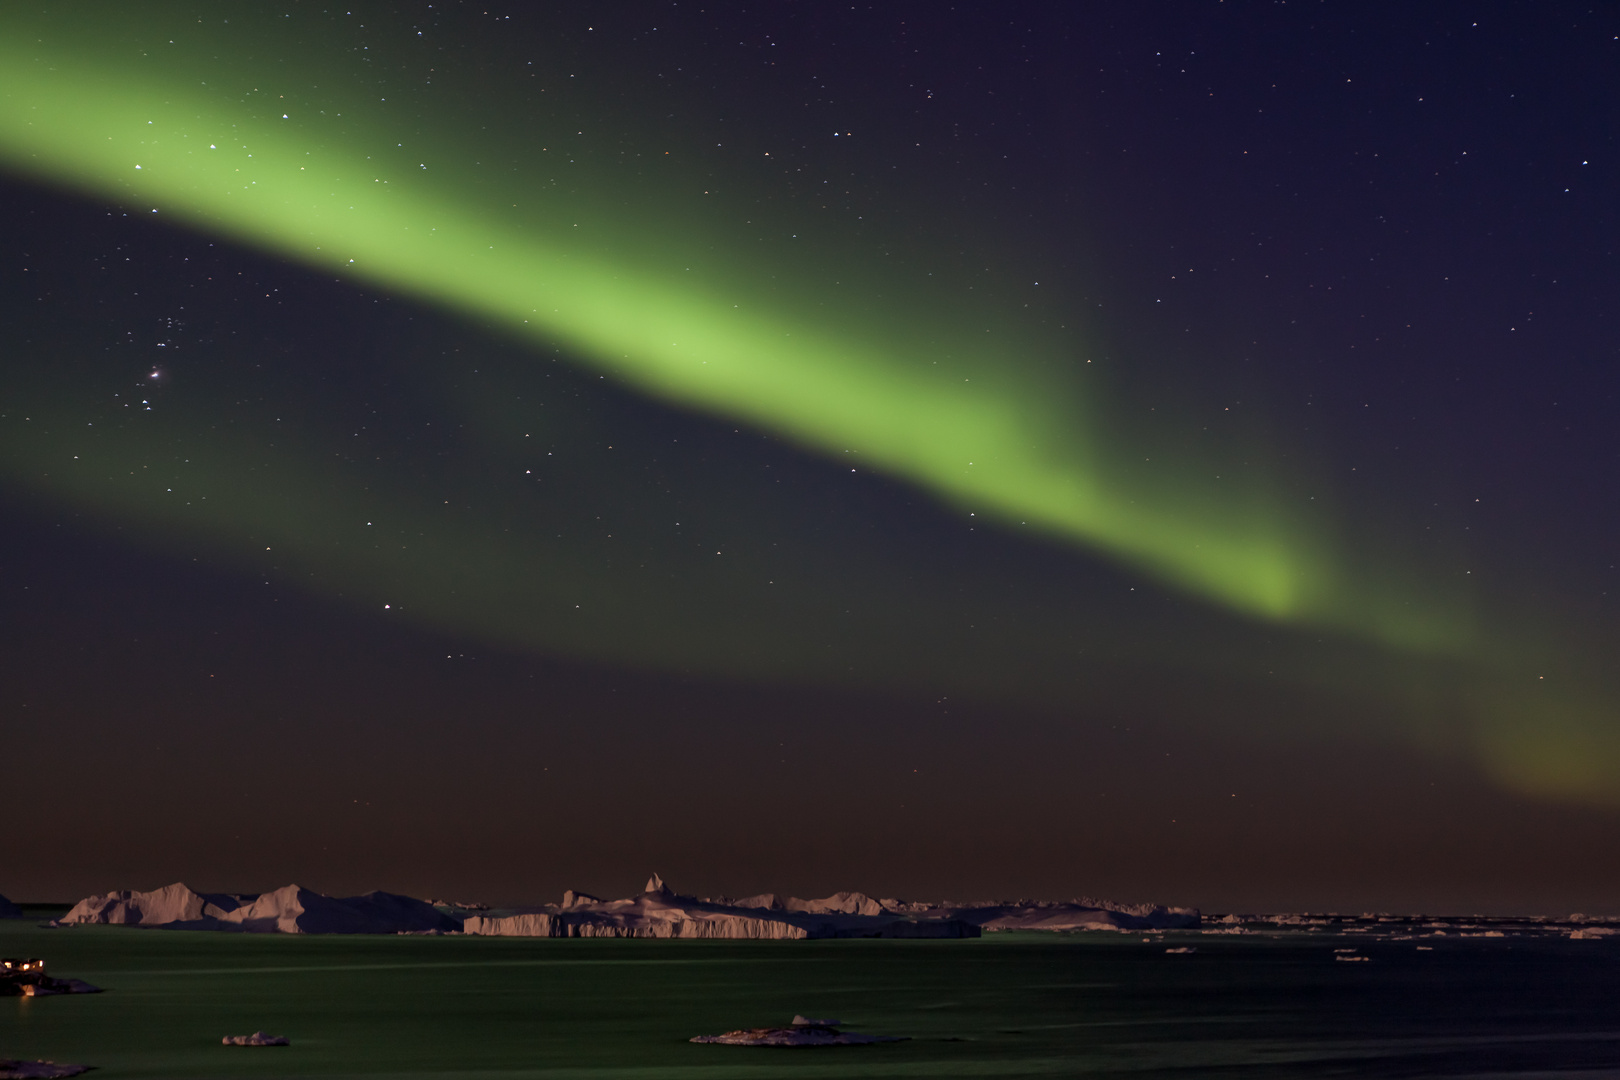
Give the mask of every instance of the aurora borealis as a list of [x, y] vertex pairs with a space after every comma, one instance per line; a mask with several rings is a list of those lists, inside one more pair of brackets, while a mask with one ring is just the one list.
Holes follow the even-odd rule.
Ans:
[[[13, 165], [110, 197], [135, 200], [209, 230], [363, 281], [484, 318], [570, 353], [660, 398], [740, 419], [825, 453], [855, 453], [863, 463], [924, 486], [955, 505], [1071, 537], [1240, 611], [1270, 618], [1344, 626], [1399, 645], [1454, 645], [1464, 629], [1434, 612], [1400, 610], [1383, 582], [1344, 582], [1342, 565], [1262, 476], [1209, 495], [1218, 474], [1208, 467], [1152, 483], [1114, 475], [1095, 443], [1101, 440], [1082, 387], [1019, 354], [1030, 346], [1080, 359], [1086, 347], [1078, 334], [1032, 346], [1005, 332], [1007, 313], [990, 312], [987, 345], [928, 342], [929, 310], [886, 312], [888, 333], [872, 341], [848, 303], [750, 296], [731, 267], [693, 283], [685, 248], [612, 258], [570, 236], [579, 216], [607, 217], [587, 196], [537, 210], [497, 205], [463, 176], [437, 183], [412, 156], [455, 160], [453, 132], [405, 128], [379, 120], [343, 126], [345, 97], [314, 92], [336, 74], [316, 65], [269, 74], [210, 66], [206, 78], [179, 79], [162, 53], [226, 52], [253, 30], [219, 21], [192, 41], [149, 41], [150, 49], [113, 51], [124, 63], [74, 61], [88, 29], [78, 23], [10, 36], [4, 151]], [[409, 136], [421, 151], [379, 162], [350, 148], [349, 126], [373, 149]], [[97, 17], [98, 31], [126, 41], [139, 35], [145, 17], [132, 13], [126, 26]], [[520, 116], [526, 138], [549, 138], [555, 117]], [[650, 216], [633, 230], [658, 233], [665, 224]], [[863, 251], [852, 242], [840, 261], [855, 264]]]
[[[1012, 10], [754, 13], [651, 4], [501, 12], [423, 5], [221, 13], [190, 5], [62, 6], [0, 18], [0, 158], [15, 193], [7, 259], [8, 391], [0, 422], [0, 479], [23, 538], [65, 513], [77, 542], [177, 576], [164, 601], [184, 612], [202, 577], [271, 589], [313, 627], [353, 619], [356, 641], [409, 638], [433, 656], [491, 650], [557, 680], [666, 680], [700, 743], [811, 699], [862, 722], [873, 738], [1056, 739], [1080, 757], [1135, 725], [1174, 740], [1379, 748], [1393, 773], [1438, 768], [1510, 817], [1526, 806], [1609, 830], [1620, 787], [1607, 591], [1613, 515], [1611, 426], [1612, 168], [1595, 106], [1554, 131], [1536, 119], [1560, 93], [1593, 95], [1591, 68], [1553, 62], [1569, 49], [1613, 58], [1598, 23], [1545, 34], [1495, 118], [1468, 93], [1493, 78], [1489, 49], [1518, 33], [1448, 11], [1425, 16], [1234, 14], [1169, 3], [1133, 16], [1028, 4]], [[512, 687], [491, 694], [476, 742], [548, 740], [598, 709], [570, 690], [542, 709]], [[630, 745], [669, 722], [647, 703], [604, 724]], [[1018, 770], [1005, 761], [961, 782], [989, 805]], [[279, 691], [317, 716], [341, 673]], [[353, 700], [321, 728], [389, 726]], [[1188, 786], [1143, 773], [1133, 806]], [[387, 661], [355, 659], [356, 681], [393, 682]], [[1284, 57], [1302, 42], [1332, 58], [1326, 67]]]

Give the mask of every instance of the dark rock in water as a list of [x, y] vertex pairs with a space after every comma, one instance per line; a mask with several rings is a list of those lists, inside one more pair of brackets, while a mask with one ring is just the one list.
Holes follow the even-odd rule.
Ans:
[[733, 1030], [717, 1035], [692, 1037], [691, 1043], [767, 1047], [810, 1047], [864, 1045], [907, 1041], [907, 1037], [868, 1035], [840, 1032], [837, 1020], [811, 1019], [797, 1014], [787, 1028], [762, 1028]]
[[22, 996], [44, 996], [68, 994], [100, 993], [102, 989], [82, 980], [45, 978], [38, 982], [22, 984], [16, 992]]
[[286, 1036], [271, 1036], [262, 1031], [258, 1031], [250, 1035], [225, 1036], [222, 1040], [222, 1045], [233, 1046], [286, 1046], [291, 1044]]
[[43, 996], [78, 993], [99, 993], [100, 988], [78, 979], [64, 979], [52, 978], [46, 974], [44, 961], [36, 958], [0, 958], [0, 996]]
[[0, 1080], [48, 1080], [52, 1078], [72, 1077], [88, 1071], [89, 1067], [81, 1065], [34, 1060], [27, 1061], [10, 1059], [0, 1059]]
[[0, 895], [0, 919], [20, 919], [25, 918], [24, 913], [15, 905], [2, 895]]

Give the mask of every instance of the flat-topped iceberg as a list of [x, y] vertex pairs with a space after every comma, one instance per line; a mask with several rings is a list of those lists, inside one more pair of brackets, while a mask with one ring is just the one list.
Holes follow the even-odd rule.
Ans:
[[562, 903], [467, 917], [462, 928], [469, 934], [546, 937], [638, 937], [743, 939], [900, 938], [975, 938], [985, 931], [1036, 930], [1040, 931], [1178, 929], [1197, 928], [1201, 917], [1195, 909], [1148, 906], [1125, 907], [1097, 902], [1041, 903], [1022, 901], [1010, 904], [977, 903], [963, 904], [879, 900], [858, 892], [839, 892], [825, 898], [808, 900], [765, 894], [739, 899], [690, 897], [675, 893], [655, 874], [640, 896], [605, 902], [569, 890]]
[[920, 918], [884, 910], [877, 902], [857, 893], [840, 893], [824, 901], [791, 901], [787, 903], [756, 903], [762, 896], [739, 901], [682, 896], [670, 890], [656, 874], [640, 896], [605, 902], [569, 890], [562, 904], [523, 909], [504, 914], [468, 916], [463, 923], [464, 933], [506, 936], [729, 939], [774, 940], [867, 937], [900, 938], [947, 938], [978, 937], [980, 928], [953, 918]]

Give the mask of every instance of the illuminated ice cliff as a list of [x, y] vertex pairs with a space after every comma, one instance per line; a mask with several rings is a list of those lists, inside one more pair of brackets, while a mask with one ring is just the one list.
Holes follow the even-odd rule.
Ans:
[[1200, 914], [1194, 909], [1113, 905], [1091, 900], [1068, 902], [965, 903], [877, 900], [858, 892], [841, 892], [819, 899], [780, 898], [771, 893], [740, 899], [689, 897], [675, 893], [655, 874], [639, 896], [607, 901], [569, 891], [560, 903], [487, 912], [378, 892], [338, 899], [292, 885], [263, 895], [200, 894], [179, 883], [152, 892], [120, 891], [84, 899], [59, 921], [60, 925], [117, 924], [180, 929], [294, 933], [456, 933], [503, 936], [725, 939], [962, 938], [1000, 930], [1098, 930], [1191, 929], [1200, 926]]

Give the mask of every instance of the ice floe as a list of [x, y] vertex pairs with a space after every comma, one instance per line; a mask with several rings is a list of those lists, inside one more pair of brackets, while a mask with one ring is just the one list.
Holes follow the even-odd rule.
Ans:
[[906, 1041], [907, 1037], [871, 1035], [840, 1031], [841, 1022], [833, 1019], [812, 1019], [797, 1014], [787, 1027], [739, 1029], [716, 1035], [697, 1036], [690, 1039], [692, 1043], [766, 1047], [817, 1047], [863, 1045]]

